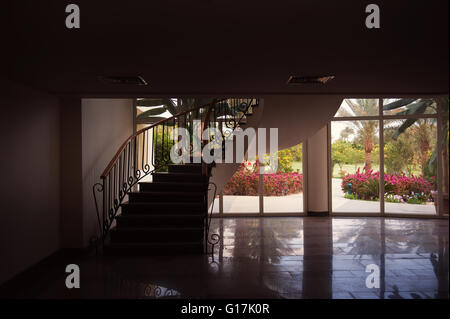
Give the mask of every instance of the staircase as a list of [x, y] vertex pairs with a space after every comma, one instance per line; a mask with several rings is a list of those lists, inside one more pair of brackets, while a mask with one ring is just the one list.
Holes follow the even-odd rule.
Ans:
[[112, 228], [110, 234], [110, 242], [103, 248], [106, 255], [149, 255], [156, 254], [160, 255], [173, 254], [200, 254], [204, 251], [205, 221], [205, 216], [208, 185], [208, 177], [202, 175], [202, 164], [192, 164], [176, 165], [170, 164], [167, 173], [153, 173], [153, 182], [139, 182], [139, 192], [129, 192], [129, 201], [121, 205], [122, 213], [116, 217], [116, 227]]
[[[102, 176], [102, 183], [95, 184], [93, 189], [99, 224], [102, 233], [103, 253], [107, 255], [162, 255], [201, 254], [207, 251], [208, 243], [211, 243], [209, 235], [208, 202], [209, 178], [213, 164], [208, 165], [204, 163], [170, 164], [164, 140], [164, 131], [169, 137], [169, 131], [184, 121], [185, 128], [193, 123], [190, 114], [198, 114], [199, 107], [163, 121], [136, 133], [126, 141], [105, 170]], [[238, 126], [245, 125], [248, 116], [252, 114], [257, 103], [253, 103], [250, 107], [243, 108], [242, 104], [236, 103], [236, 109], [231, 109], [232, 119], [219, 108], [224, 106], [224, 101], [214, 101], [203, 109], [203, 127], [212, 126], [223, 128], [225, 123], [233, 123], [232, 131]], [[147, 146], [150, 138], [158, 148], [152, 149]], [[143, 182], [142, 178], [148, 175], [152, 176], [152, 182]], [[103, 195], [101, 204], [96, 200], [98, 191]], [[163, 172], [157, 168], [165, 165], [168, 172]], [[159, 144], [155, 142], [162, 131], [162, 138]], [[155, 168], [150, 169], [150, 163]]]

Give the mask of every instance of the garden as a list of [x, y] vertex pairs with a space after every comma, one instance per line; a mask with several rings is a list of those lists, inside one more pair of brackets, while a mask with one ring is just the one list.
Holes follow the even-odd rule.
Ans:
[[[263, 194], [267, 196], [283, 196], [301, 193], [303, 188], [303, 176], [301, 172], [302, 151], [301, 144], [293, 147], [283, 150], [277, 152], [278, 160], [278, 165], [276, 173], [265, 174], [261, 175], [263, 179]], [[242, 163], [237, 171], [231, 178], [225, 186], [223, 190], [223, 195], [238, 195], [255, 196], [259, 194], [258, 190], [259, 184], [259, 161], [247, 161]]]
[[[383, 121], [384, 159], [384, 197], [386, 203], [426, 204], [434, 201], [433, 194], [437, 187], [436, 183], [437, 169], [437, 121], [433, 118], [417, 118], [413, 119], [389, 119]], [[331, 163], [332, 167], [332, 176], [337, 183], [339, 179], [340, 190], [345, 198], [351, 200], [358, 200], [379, 201], [380, 187], [380, 137], [378, 120], [349, 120], [343, 121], [332, 121]], [[383, 110], [385, 115], [393, 115], [412, 114], [412, 111], [422, 114], [431, 114], [436, 112], [436, 102], [432, 99], [393, 99], [384, 101]], [[378, 99], [346, 99], [335, 117], [364, 116], [378, 114]], [[444, 158], [443, 161], [448, 163], [448, 159]]]
[[[384, 174], [384, 190], [386, 202], [398, 203], [423, 204], [432, 200], [431, 193], [434, 187], [434, 178], [428, 180], [421, 176], [407, 175], [403, 172], [398, 174]], [[362, 172], [358, 169], [355, 174], [347, 174], [342, 179], [341, 187], [343, 192], [346, 193], [345, 198], [349, 199], [370, 200], [379, 200], [380, 174], [371, 170]]]

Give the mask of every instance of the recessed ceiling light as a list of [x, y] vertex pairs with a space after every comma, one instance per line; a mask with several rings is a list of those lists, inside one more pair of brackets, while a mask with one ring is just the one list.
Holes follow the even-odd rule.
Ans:
[[324, 84], [331, 80], [335, 78], [335, 76], [333, 75], [310, 76], [293, 76], [291, 75], [288, 79], [287, 84], [311, 84], [315, 83]]
[[100, 80], [105, 83], [110, 84], [131, 85], [148, 85], [146, 81], [140, 76], [99, 76]]

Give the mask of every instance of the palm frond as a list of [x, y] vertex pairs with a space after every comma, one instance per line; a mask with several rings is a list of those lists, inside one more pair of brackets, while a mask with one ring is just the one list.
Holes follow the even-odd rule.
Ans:
[[353, 117], [356, 114], [362, 115], [363, 113], [362, 109], [361, 108], [357, 103], [352, 103], [354, 102], [349, 99], [345, 99], [345, 100], [347, 104], [351, 109], [354, 112]]
[[392, 136], [393, 140], [397, 140], [400, 134], [404, 133], [405, 131], [417, 121], [417, 119], [408, 119], [404, 121], [393, 134]]
[[410, 99], [402, 99], [386, 104], [383, 105], [383, 109], [384, 111], [396, 109], [404, 106], [408, 105], [417, 100], [417, 99], [412, 98]]
[[148, 118], [146, 117], [156, 116], [161, 114], [167, 111], [166, 110], [166, 109], [163, 105], [162, 107], [157, 107], [146, 111], [140, 114], [136, 117], [137, 119]]
[[164, 105], [166, 103], [165, 100], [167, 99], [152, 98], [150, 99], [140, 99], [136, 101], [136, 105], [138, 106], [147, 107], [151, 107]]

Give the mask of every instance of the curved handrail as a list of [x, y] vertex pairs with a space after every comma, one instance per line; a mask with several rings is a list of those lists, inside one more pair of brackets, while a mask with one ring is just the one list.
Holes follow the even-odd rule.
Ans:
[[[93, 193], [101, 237], [103, 243], [115, 219], [124, 199], [137, 183], [147, 176], [162, 168], [169, 163], [167, 159], [167, 150], [171, 147], [169, 141], [169, 127], [182, 127], [192, 130], [195, 121], [199, 116], [202, 123], [202, 129], [208, 128], [211, 122], [221, 127], [222, 135], [224, 135], [222, 121], [217, 121], [221, 114], [225, 115], [225, 120], [234, 125], [230, 126], [225, 122], [226, 127], [234, 129], [240, 125], [243, 118], [247, 115], [250, 105], [253, 105], [253, 98], [248, 102], [243, 102], [230, 98], [214, 99], [210, 102], [176, 114], [166, 119], [161, 120], [132, 134], [121, 146], [101, 176], [101, 182], [93, 185]], [[208, 243], [214, 247], [220, 237], [216, 234], [209, 236], [209, 231], [211, 220], [211, 213], [209, 217], [207, 208], [205, 230], [207, 237], [205, 238], [206, 250]], [[208, 176], [207, 164], [202, 163], [202, 174]], [[102, 193], [101, 203], [97, 198], [97, 193]], [[217, 105], [227, 100], [225, 106]], [[148, 144], [150, 140], [152, 145], [150, 150]], [[196, 114], [200, 109], [204, 111]]]
[[186, 114], [190, 112], [195, 111], [202, 108], [209, 107], [209, 108], [216, 103], [223, 101], [227, 99], [218, 99], [210, 102], [204, 105], [198, 106], [182, 112], [176, 114], [171, 117], [161, 120], [147, 127], [135, 132], [135, 133], [126, 139], [110, 162], [101, 175], [101, 179], [105, 179], [111, 171], [111, 170], [117, 162], [118, 159], [122, 153], [125, 148], [131, 140], [144, 132], [164, 123]]

